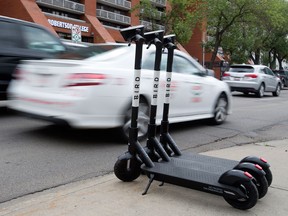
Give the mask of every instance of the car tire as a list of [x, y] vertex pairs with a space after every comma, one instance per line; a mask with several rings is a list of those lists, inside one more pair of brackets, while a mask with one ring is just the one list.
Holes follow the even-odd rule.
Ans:
[[272, 95], [276, 97], [278, 97], [280, 94], [281, 89], [280, 84], [277, 84], [276, 89], [273, 93], [272, 91]]
[[[142, 140], [146, 138], [147, 136], [148, 131], [149, 115], [149, 106], [147, 101], [145, 98], [141, 97], [139, 102], [138, 119], [138, 140]], [[128, 141], [129, 139], [129, 129], [131, 125], [131, 113], [132, 107], [130, 107], [125, 113], [123, 126], [120, 129], [121, 136], [123, 137], [124, 141]]]
[[220, 125], [221, 124], [226, 120], [228, 111], [228, 101], [226, 96], [224, 95], [226, 94], [221, 94], [218, 99], [214, 109], [214, 117], [210, 119], [212, 124], [216, 125]]
[[281, 79], [281, 90], [285, 88], [284, 87], [287, 85], [285, 83], [285, 79]]
[[287, 87], [287, 83], [286, 79], [284, 79], [282, 81], [283, 85], [283, 89], [285, 87]]
[[265, 88], [264, 84], [262, 83], [259, 88], [256, 94], [259, 98], [262, 98], [264, 96]]

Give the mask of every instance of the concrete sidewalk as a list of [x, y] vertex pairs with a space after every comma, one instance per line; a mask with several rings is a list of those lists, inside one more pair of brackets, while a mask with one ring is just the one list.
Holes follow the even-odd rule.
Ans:
[[261, 156], [267, 159], [270, 164], [273, 177], [272, 185], [269, 187], [267, 195], [257, 203], [255, 207], [246, 211], [242, 211], [231, 207], [222, 197], [169, 184], [159, 187], [159, 182], [153, 182], [148, 194], [144, 196], [141, 195], [148, 181], [147, 177], [142, 176], [133, 182], [127, 183], [121, 182], [112, 174], [83, 181], [63, 186], [17, 199], [4, 203], [0, 205], [0, 215], [3, 216], [56, 216], [60, 215], [75, 216], [112, 216], [117, 215], [122, 216], [144, 216], [148, 215], [163, 216], [178, 216], [209, 215], [233, 216], [240, 215], [283, 216], [288, 214], [288, 171], [287, 167], [288, 161], [288, 140], [281, 140], [240, 146], [219, 150], [204, 153], [208, 155], [230, 159], [239, 160], [246, 156], [251, 155]]

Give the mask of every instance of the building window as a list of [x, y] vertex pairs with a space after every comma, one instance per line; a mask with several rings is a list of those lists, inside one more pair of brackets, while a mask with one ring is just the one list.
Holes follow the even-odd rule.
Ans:
[[80, 19], [80, 16], [76, 14], [74, 14], [67, 12], [59, 10], [49, 8], [45, 7], [43, 7], [41, 6], [40, 8], [42, 11], [43, 12], [59, 16], [72, 18], [75, 19]]

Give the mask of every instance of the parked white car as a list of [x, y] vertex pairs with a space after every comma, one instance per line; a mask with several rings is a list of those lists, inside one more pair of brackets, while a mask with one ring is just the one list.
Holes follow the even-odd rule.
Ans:
[[[9, 90], [10, 99], [9, 107], [33, 117], [57, 123], [63, 121], [76, 128], [121, 128], [122, 134], [127, 138], [130, 124], [130, 114], [133, 89], [133, 80], [135, 52], [135, 45], [115, 44], [115, 49], [105, 52], [83, 60], [51, 59], [36, 61], [25, 61], [18, 68], [15, 74], [15, 79], [11, 84]], [[169, 117], [169, 122], [173, 123], [201, 119], [209, 119], [216, 124], [224, 123], [227, 115], [231, 112], [231, 95], [229, 87], [226, 83], [206, 75], [206, 70], [190, 56], [178, 50], [175, 50], [173, 69]], [[140, 138], [146, 136], [149, 119], [149, 111], [150, 97], [152, 93], [152, 83], [155, 54], [155, 47], [151, 46], [148, 50], [144, 45], [143, 52], [139, 115], [138, 124]], [[157, 116], [156, 124], [161, 122], [164, 98], [167, 55], [165, 51], [162, 56], [160, 82]], [[100, 44], [99, 49], [104, 50], [106, 45]], [[108, 44], [110, 48], [114, 45]]]
[[266, 66], [262, 65], [255, 65], [237, 64], [235, 65], [231, 65], [229, 70], [223, 74], [222, 79], [225, 82], [231, 87], [231, 91], [235, 91], [242, 92], [245, 94], [249, 94], [250, 92], [255, 93], [259, 98], [263, 97], [265, 92], [272, 92], [273, 96], [279, 96], [281, 89], [281, 80], [275, 75], [271, 69]]

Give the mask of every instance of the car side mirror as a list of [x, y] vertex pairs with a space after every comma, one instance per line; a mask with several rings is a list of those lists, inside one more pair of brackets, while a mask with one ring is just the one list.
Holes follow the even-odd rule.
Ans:
[[215, 77], [215, 73], [214, 70], [208, 69], [206, 69], [206, 75], [209, 76]]

